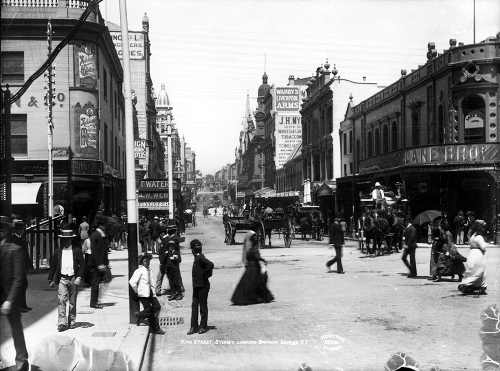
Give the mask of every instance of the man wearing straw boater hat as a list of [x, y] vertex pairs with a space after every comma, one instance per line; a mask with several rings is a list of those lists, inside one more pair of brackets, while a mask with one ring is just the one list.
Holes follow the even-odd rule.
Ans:
[[[59, 235], [59, 246], [53, 254], [49, 276], [50, 287], [54, 287], [58, 283], [58, 331], [61, 332], [66, 330], [75, 328], [76, 314], [76, 305], [78, 289], [85, 271], [85, 263], [82, 250], [78, 243], [71, 243], [76, 236], [72, 229], [62, 229]], [[69, 301], [69, 315], [67, 315], [66, 306]]]

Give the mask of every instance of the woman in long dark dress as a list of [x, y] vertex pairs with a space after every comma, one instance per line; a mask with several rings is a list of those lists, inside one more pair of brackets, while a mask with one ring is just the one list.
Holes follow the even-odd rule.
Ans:
[[275, 299], [267, 287], [267, 272], [264, 272], [260, 263], [267, 264], [265, 260], [260, 255], [258, 244], [259, 244], [257, 236], [255, 233], [249, 233], [245, 238], [243, 248], [243, 253], [242, 260], [245, 267], [245, 270], [231, 298], [231, 302], [235, 305], [246, 305], [271, 302]]

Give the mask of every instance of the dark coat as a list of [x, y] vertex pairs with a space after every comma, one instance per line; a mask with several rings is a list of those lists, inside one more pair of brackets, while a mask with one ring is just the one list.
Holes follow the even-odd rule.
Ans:
[[90, 258], [88, 262], [88, 268], [92, 269], [97, 267], [101, 265], [108, 265], [107, 248], [106, 240], [99, 231], [95, 230], [90, 236], [91, 246], [91, 254]]
[[329, 230], [329, 243], [338, 246], [344, 245], [344, 233], [340, 224], [336, 222], [332, 222], [334, 223], [330, 223]]
[[[54, 252], [51, 262], [48, 280], [56, 283], [57, 284], [59, 283], [61, 275], [61, 267], [62, 249], [58, 247]], [[76, 245], [72, 245], [73, 257], [73, 268], [75, 277], [83, 277], [85, 272], [85, 261], [83, 255], [82, 249]]]
[[202, 287], [208, 287], [210, 286], [208, 278], [212, 275], [212, 271], [215, 265], [202, 254], [197, 254], [199, 255], [195, 255], [192, 270], [192, 282], [193, 288]]
[[412, 224], [408, 226], [407, 226], [405, 230], [404, 231], [405, 244], [410, 248], [416, 248], [417, 246], [417, 231], [414, 225]]
[[0, 303], [7, 300], [11, 302], [13, 308], [17, 308], [23, 305], [25, 301], [25, 296], [27, 284], [25, 257], [25, 253], [21, 247], [13, 243], [6, 243], [0, 246]]

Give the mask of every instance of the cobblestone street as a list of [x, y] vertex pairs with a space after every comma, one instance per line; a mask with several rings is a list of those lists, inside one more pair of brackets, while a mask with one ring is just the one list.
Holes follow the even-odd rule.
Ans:
[[[209, 300], [209, 325], [217, 327], [203, 335], [187, 336], [190, 314], [191, 276], [192, 257], [187, 247], [183, 251], [182, 273], [186, 289], [186, 298], [178, 302], [169, 302], [163, 296], [164, 310], [162, 316], [184, 320], [183, 324], [168, 326], [166, 336], [152, 337], [145, 356], [145, 370], [295, 370], [304, 362], [315, 370], [381, 370], [391, 355], [399, 351], [406, 352], [418, 361], [425, 371], [436, 365], [441, 370], [475, 370], [480, 368], [481, 345], [478, 333], [480, 326], [480, 313], [490, 304], [499, 302], [499, 273], [500, 251], [492, 247], [488, 252], [488, 296], [464, 297], [456, 289], [458, 283], [448, 281], [436, 283], [427, 280], [430, 248], [417, 249], [419, 279], [407, 279], [399, 253], [372, 259], [361, 255], [352, 242], [344, 250], [344, 267], [346, 274], [327, 273], [324, 264], [330, 255], [326, 242], [309, 242], [294, 240], [291, 249], [285, 249], [281, 240], [273, 240], [275, 248], [262, 250], [262, 255], [268, 260], [269, 286], [276, 299], [273, 303], [242, 307], [232, 306], [229, 299], [241, 275], [241, 245], [227, 246], [223, 243], [223, 227], [220, 218], [210, 217], [200, 221], [199, 226], [187, 233], [186, 245], [193, 237], [203, 240], [205, 255], [217, 265], [211, 280]], [[237, 241], [241, 242], [243, 235], [237, 235]], [[467, 249], [462, 249], [462, 254], [468, 255]]]

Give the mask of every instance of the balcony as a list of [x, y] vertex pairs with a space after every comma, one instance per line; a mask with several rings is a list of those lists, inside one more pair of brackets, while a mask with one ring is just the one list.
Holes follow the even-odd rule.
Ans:
[[88, 0], [1, 0], [1, 6], [10, 7], [16, 7], [39, 8], [53, 8], [57, 7], [74, 8], [78, 8], [82, 9], [86, 8], [88, 4]]
[[[29, 19], [74, 19], [78, 19], [88, 4], [88, 0], [0, 0], [2, 16], [2, 19], [14, 19], [18, 20]], [[97, 12], [92, 12], [87, 19], [87, 22], [101, 23], [100, 17]]]

